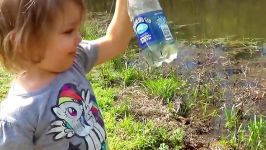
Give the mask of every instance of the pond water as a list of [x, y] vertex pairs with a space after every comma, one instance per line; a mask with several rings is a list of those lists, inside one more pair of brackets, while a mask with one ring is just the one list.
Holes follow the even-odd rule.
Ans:
[[[186, 39], [196, 38], [200, 39], [211, 38], [218, 38], [230, 36], [241, 39], [244, 38], [266, 38], [266, 20], [264, 15], [266, 14], [266, 10], [265, 8], [266, 4], [266, 0], [160, 0], [162, 6], [168, 19], [172, 24], [175, 27], [173, 32], [176, 33], [177, 38]], [[89, 10], [93, 12], [102, 12], [106, 11], [110, 12], [114, 9], [113, 0], [87, 0]]]

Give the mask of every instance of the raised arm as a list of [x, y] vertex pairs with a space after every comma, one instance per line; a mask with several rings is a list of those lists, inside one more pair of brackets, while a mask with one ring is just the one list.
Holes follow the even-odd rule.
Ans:
[[96, 64], [99, 64], [104, 62], [115, 57], [124, 52], [128, 45], [133, 35], [133, 29], [128, 14], [128, 7], [127, 0], [116, 0], [116, 5], [114, 15], [110, 24], [108, 27], [107, 31], [105, 36], [97, 40], [98, 46], [99, 46], [98, 57]]

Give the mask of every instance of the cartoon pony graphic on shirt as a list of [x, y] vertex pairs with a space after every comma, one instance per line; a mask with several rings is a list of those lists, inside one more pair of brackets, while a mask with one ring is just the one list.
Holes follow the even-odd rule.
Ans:
[[61, 89], [58, 96], [58, 103], [56, 106], [52, 107], [52, 111], [58, 119], [57, 119], [51, 123], [51, 128], [48, 133], [55, 133], [54, 140], [58, 140], [64, 138], [70, 138], [76, 135], [77, 136], [84, 138], [88, 150], [106, 150], [106, 134], [104, 128], [103, 120], [99, 110], [94, 96], [90, 94], [90, 92], [83, 90], [79, 93], [76, 88], [74, 84], [65, 84]]

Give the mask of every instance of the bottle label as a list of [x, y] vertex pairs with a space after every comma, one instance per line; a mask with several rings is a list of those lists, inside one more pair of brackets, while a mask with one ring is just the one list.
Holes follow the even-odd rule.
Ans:
[[151, 45], [159, 43], [166, 41], [174, 40], [168, 25], [167, 24], [166, 18], [162, 10], [157, 10], [159, 11], [154, 11], [146, 13], [139, 15], [134, 18], [134, 23], [133, 27], [137, 36], [138, 40], [138, 42], [141, 48], [144, 49], [148, 47]]

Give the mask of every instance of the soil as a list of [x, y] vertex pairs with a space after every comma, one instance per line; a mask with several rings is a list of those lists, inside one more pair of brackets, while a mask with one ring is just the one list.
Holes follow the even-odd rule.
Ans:
[[120, 92], [118, 96], [119, 101], [116, 102], [119, 103], [124, 100], [128, 99], [129, 96], [131, 100], [130, 103], [130, 110], [135, 119], [142, 122], [146, 122], [148, 120], [153, 121], [157, 127], [163, 127], [170, 132], [176, 129], [181, 127], [185, 127], [186, 134], [184, 139], [184, 143], [185, 149], [209, 149], [211, 144], [217, 140], [217, 138], [209, 132], [212, 130], [211, 121], [207, 120], [201, 121], [203, 120], [196, 120], [191, 121], [190, 117], [175, 116], [168, 110], [167, 105], [164, 104], [163, 100], [157, 97], [153, 98], [146, 93], [141, 87], [137, 86], [132, 86], [134, 87], [129, 87]]

